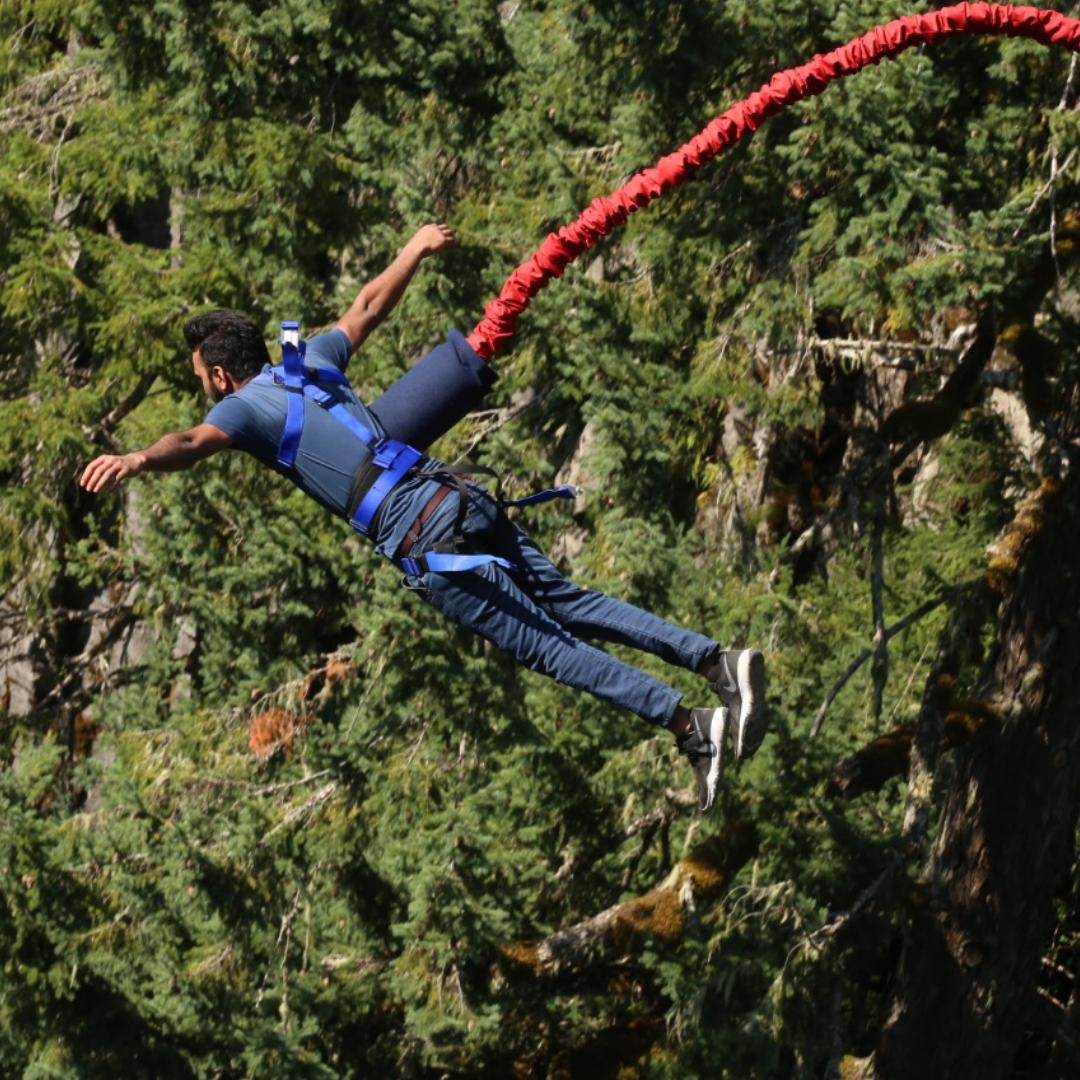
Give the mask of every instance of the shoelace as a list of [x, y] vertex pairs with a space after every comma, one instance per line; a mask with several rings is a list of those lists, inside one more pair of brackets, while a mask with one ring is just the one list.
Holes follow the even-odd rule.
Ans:
[[677, 742], [677, 748], [679, 753], [687, 757], [692, 764], [696, 764], [699, 759], [710, 757], [710, 742], [695, 732]]

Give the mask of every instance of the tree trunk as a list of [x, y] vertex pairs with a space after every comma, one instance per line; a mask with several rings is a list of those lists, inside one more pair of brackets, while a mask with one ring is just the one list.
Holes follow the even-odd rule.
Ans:
[[1071, 868], [1080, 796], [1080, 560], [1075, 542], [1080, 521], [1080, 472], [1074, 463], [1065, 480], [1046, 483], [1032, 522], [1030, 542], [1001, 621], [989, 682], [1001, 719], [955, 753], [953, 778], [944, 800], [940, 836], [922, 874], [916, 911], [908, 931], [890, 1016], [883, 1031], [875, 1065], [878, 1078], [1009, 1077], [1036, 998], [1036, 974], [1053, 929], [1055, 890]]

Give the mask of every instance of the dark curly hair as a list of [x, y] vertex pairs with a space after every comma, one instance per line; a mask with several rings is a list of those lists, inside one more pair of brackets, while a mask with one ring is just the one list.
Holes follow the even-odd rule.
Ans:
[[260, 373], [265, 365], [272, 362], [261, 331], [249, 318], [233, 310], [222, 309], [204, 313], [189, 320], [183, 327], [184, 337], [190, 351], [198, 350], [208, 369], [218, 365], [238, 382], [242, 383]]

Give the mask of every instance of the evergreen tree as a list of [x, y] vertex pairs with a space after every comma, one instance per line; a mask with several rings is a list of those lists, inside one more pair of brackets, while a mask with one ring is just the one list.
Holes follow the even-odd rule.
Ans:
[[178, 332], [186, 315], [212, 305], [248, 310], [272, 340], [280, 318], [326, 326], [420, 221], [448, 219], [460, 248], [421, 274], [393, 318], [354, 361], [355, 382], [372, 398], [454, 325], [468, 331], [509, 270], [552, 231], [771, 76], [907, 10], [897, 3], [402, 3], [13, 0], [0, 17], [0, 1073], [27, 1077], [698, 1076], [967, 1075], [1063, 1075], [1075, 1067], [1077, 765], [1072, 738], [1076, 385], [1077, 132], [1072, 57], [1016, 39], [958, 39], [900, 55], [788, 111], [597, 246], [532, 303], [490, 404], [436, 447], [499, 467], [516, 489], [562, 477], [587, 485], [584, 499], [521, 519], [578, 579], [737, 645], [760, 643], [768, 652], [773, 733], [759, 757], [729, 778], [714, 818], [693, 816], [686, 768], [636, 721], [511, 664], [420, 605], [355, 535], [239, 454], [91, 500], [74, 481], [94, 453], [133, 448], [205, 416]]

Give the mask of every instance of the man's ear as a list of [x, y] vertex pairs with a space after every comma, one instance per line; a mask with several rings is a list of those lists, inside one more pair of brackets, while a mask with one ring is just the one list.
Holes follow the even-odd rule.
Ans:
[[224, 394], [229, 394], [233, 392], [237, 389], [237, 384], [231, 375], [221, 365], [215, 365], [209, 369], [210, 378], [213, 385], [217, 390]]

